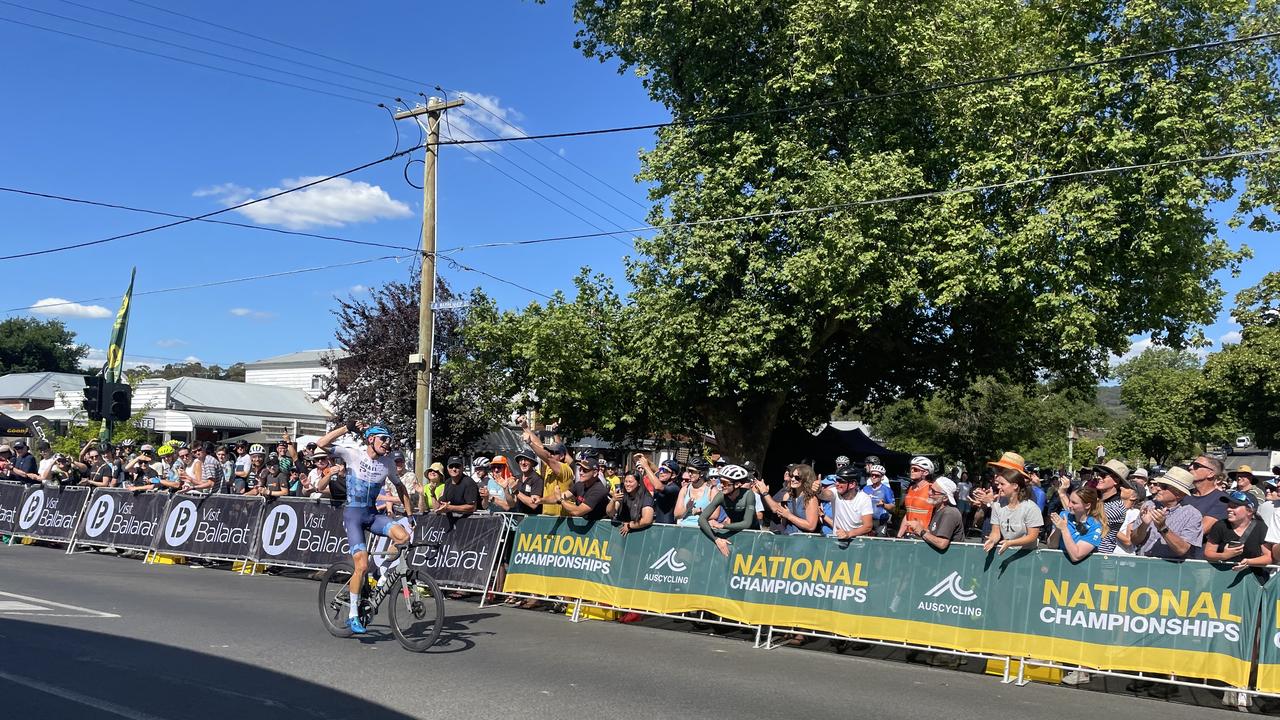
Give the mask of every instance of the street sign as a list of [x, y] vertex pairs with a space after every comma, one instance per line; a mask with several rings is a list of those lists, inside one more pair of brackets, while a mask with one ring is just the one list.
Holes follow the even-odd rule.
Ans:
[[433, 311], [452, 310], [464, 308], [469, 306], [469, 301], [463, 300], [456, 300], [452, 301], [441, 301], [433, 302], [431, 306]]

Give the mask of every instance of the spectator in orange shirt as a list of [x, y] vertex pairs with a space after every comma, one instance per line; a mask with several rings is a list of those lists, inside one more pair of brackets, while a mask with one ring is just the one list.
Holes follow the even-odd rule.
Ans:
[[909, 521], [918, 521], [922, 527], [929, 527], [935, 505], [931, 493], [934, 469], [933, 463], [928, 457], [918, 456], [911, 459], [911, 483], [904, 496], [905, 515], [898, 529], [897, 537], [903, 537], [907, 534]]

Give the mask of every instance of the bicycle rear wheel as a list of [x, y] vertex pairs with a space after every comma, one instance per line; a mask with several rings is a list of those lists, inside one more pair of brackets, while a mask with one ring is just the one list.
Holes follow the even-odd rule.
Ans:
[[354, 572], [353, 564], [346, 559], [335, 563], [326, 570], [319, 583], [318, 607], [323, 622], [328, 632], [333, 636], [343, 638], [350, 637], [353, 633], [347, 625], [350, 604], [348, 584]]
[[389, 607], [389, 619], [394, 635], [404, 648], [413, 652], [423, 652], [437, 642], [442, 631], [445, 617], [443, 594], [432, 577], [419, 572], [414, 578], [404, 578], [398, 581], [388, 597]]

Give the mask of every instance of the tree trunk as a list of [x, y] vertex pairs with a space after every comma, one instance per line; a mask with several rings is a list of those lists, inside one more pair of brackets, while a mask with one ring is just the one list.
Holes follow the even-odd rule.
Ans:
[[757, 469], [762, 471], [769, 442], [786, 399], [786, 393], [778, 392], [742, 407], [732, 400], [709, 401], [706, 406], [706, 418], [715, 435], [720, 452], [733, 464], [754, 463]]

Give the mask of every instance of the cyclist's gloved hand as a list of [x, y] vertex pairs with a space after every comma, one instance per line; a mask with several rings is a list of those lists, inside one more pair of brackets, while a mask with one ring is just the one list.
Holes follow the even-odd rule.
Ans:
[[355, 419], [348, 419], [345, 424], [346, 428], [349, 433], [358, 433], [359, 429], [359, 422]]

